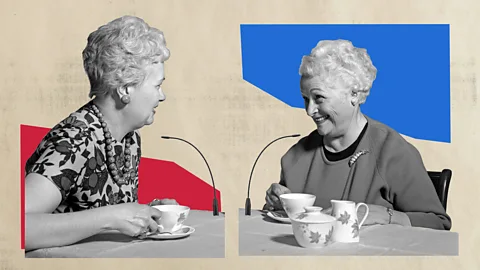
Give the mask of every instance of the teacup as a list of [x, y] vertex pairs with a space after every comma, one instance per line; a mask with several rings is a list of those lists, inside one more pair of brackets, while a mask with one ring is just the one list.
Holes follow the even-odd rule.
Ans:
[[190, 210], [189, 206], [175, 205], [155, 205], [157, 206], [152, 206], [160, 211], [162, 216], [157, 220], [158, 224], [158, 232], [162, 233], [166, 232], [171, 233], [176, 231], [180, 229], [187, 218]]
[[330, 215], [325, 214], [321, 212], [322, 208], [320, 207], [305, 207], [305, 212], [294, 215], [291, 219], [293, 232], [297, 242], [301, 247], [308, 248], [321, 248], [326, 246], [333, 242], [333, 235], [335, 228], [336, 219]]
[[285, 211], [290, 218], [296, 214], [304, 212], [305, 207], [309, 207], [313, 205], [316, 199], [316, 196], [314, 195], [302, 193], [286, 193], [288, 194], [283, 194], [279, 196], [283, 207]]
[[[333, 236], [333, 240], [336, 242], [350, 243], [359, 242], [359, 237], [360, 229], [368, 215], [369, 211], [368, 206], [364, 203], [356, 203], [352, 201], [340, 200], [331, 200], [332, 208], [332, 216], [336, 218], [336, 222], [335, 229]], [[358, 209], [363, 205], [366, 209], [363, 219], [359, 223], [357, 215]]]

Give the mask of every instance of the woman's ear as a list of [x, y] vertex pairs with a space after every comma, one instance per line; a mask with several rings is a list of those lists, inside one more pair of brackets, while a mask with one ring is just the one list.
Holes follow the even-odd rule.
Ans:
[[358, 105], [358, 93], [356, 92], [352, 92], [351, 102], [352, 106], [356, 107], [354, 106]]
[[125, 86], [121, 86], [116, 89], [116, 92], [119, 98], [121, 99], [123, 96], [128, 95], [128, 88]]
[[130, 94], [131, 90], [130, 87], [124, 86], [120, 86], [122, 87], [118, 87], [116, 91], [118, 96], [122, 102], [122, 103], [127, 104], [130, 102]]

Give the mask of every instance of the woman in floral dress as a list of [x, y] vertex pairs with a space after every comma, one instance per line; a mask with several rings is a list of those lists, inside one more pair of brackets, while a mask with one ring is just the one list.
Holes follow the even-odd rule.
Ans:
[[[164, 78], [164, 63], [170, 56], [163, 33], [157, 29], [153, 28], [137, 17], [124, 16], [102, 26], [89, 35], [87, 45], [83, 53], [84, 67], [91, 86], [89, 95], [92, 99], [50, 130], [26, 163], [25, 195], [26, 235], [25, 250], [29, 250], [48, 247], [68, 245], [107, 230], [116, 230], [130, 236], [138, 236], [157, 229], [156, 220], [159, 216], [159, 211], [151, 206], [137, 203], [138, 177], [138, 167], [141, 156], [141, 140], [138, 130], [144, 126], [152, 124], [154, 120], [155, 108], [166, 99], [161, 87]], [[173, 199], [156, 200], [156, 204], [177, 204]]]

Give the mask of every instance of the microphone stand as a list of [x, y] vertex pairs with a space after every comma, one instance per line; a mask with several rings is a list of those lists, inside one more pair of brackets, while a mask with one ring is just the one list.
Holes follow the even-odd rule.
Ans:
[[254, 169], [256, 164], [258, 160], [262, 154], [266, 149], [268, 147], [275, 142], [282, 139], [287, 138], [294, 137], [298, 137], [301, 135], [299, 134], [293, 134], [295, 135], [291, 135], [283, 136], [274, 140], [271, 142], [266, 146], [263, 149], [257, 157], [252, 168], [250, 175], [248, 186], [246, 203], [245, 204], [245, 215], [251, 215], [251, 202], [249, 194], [250, 190], [251, 181]]
[[169, 136], [161, 136], [162, 139], [174, 139], [182, 141], [188, 144], [198, 151], [197, 152], [202, 156], [202, 157], [206, 164], [209, 171], [212, 182], [213, 188], [213, 198], [214, 196], [213, 203], [213, 214], [214, 216], [218, 216], [219, 214], [218, 209], [218, 205], [216, 195], [216, 190], [213, 177], [211, 170], [207, 161], [203, 155], [197, 147], [196, 147], [191, 143], [183, 139]]

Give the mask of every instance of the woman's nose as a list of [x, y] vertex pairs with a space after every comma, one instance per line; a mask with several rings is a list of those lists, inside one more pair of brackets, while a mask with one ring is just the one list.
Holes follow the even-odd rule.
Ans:
[[317, 112], [318, 108], [317, 107], [315, 103], [314, 105], [314, 103], [310, 101], [306, 103], [307, 109], [306, 107], [307, 113], [310, 117], [313, 117], [314, 113]]
[[160, 95], [159, 99], [160, 101], [164, 101], [166, 98], [166, 96], [163, 91], [161, 87], [159, 90], [159, 95], [160, 93], [159, 97]]

